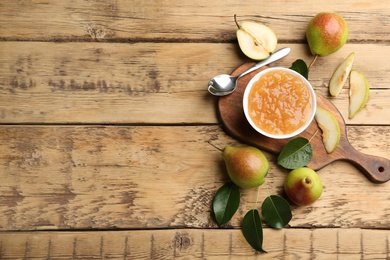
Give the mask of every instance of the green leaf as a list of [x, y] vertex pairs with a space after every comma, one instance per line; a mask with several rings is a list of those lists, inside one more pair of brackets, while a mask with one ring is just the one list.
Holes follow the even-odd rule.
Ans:
[[263, 235], [262, 224], [259, 213], [257, 209], [253, 209], [249, 211], [248, 211], [244, 217], [243, 219], [242, 226], [242, 231], [245, 238], [248, 243], [256, 250], [262, 252], [267, 252], [262, 248], [263, 240]]
[[264, 201], [262, 205], [262, 215], [266, 223], [270, 226], [277, 229], [282, 229], [286, 225], [287, 225], [292, 218], [292, 215], [289, 203], [283, 198], [279, 196], [273, 195], [269, 195]]
[[293, 62], [291, 67], [289, 68], [299, 73], [304, 77], [307, 79], [308, 79], [308, 74], [309, 72], [307, 64], [303, 61], [303, 60], [299, 59], [294, 62]]
[[305, 138], [301, 137], [297, 137], [289, 141], [283, 149], [279, 155], [277, 160], [278, 164], [287, 169], [294, 169], [302, 167], [306, 165], [311, 161], [313, 154], [312, 146], [309, 141]]
[[240, 201], [240, 192], [238, 186], [232, 182], [231, 182], [222, 186], [216, 193], [214, 197], [213, 204], [213, 211], [218, 225], [222, 225], [230, 221], [230, 220], [238, 209]]

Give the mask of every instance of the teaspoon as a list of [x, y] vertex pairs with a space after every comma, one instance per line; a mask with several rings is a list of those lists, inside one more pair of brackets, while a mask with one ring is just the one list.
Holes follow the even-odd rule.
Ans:
[[255, 70], [259, 69], [261, 67], [280, 59], [286, 56], [290, 52], [290, 48], [286, 47], [279, 50], [270, 55], [268, 58], [257, 63], [239, 75], [234, 77], [230, 75], [226, 74], [222, 74], [217, 76], [210, 80], [208, 86], [208, 90], [212, 95], [219, 96], [224, 96], [230, 94], [235, 90], [237, 81], [240, 78]]

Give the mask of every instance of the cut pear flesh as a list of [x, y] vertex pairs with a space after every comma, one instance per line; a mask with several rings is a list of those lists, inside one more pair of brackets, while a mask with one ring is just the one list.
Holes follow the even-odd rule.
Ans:
[[239, 27], [236, 33], [237, 38], [240, 48], [245, 55], [252, 59], [257, 60], [262, 60], [268, 57], [276, 50], [277, 44], [277, 38], [274, 32], [270, 28], [263, 24], [255, 22], [249, 21], [243, 21]]
[[330, 94], [336, 98], [345, 84], [349, 75], [354, 61], [355, 54], [356, 53], [352, 52], [347, 57], [336, 69], [333, 74], [330, 80], [329, 87]]
[[349, 107], [349, 118], [351, 119], [360, 111], [361, 111], [367, 102], [369, 97], [369, 93], [370, 87], [368, 82], [366, 78], [361, 72], [354, 70], [352, 70], [350, 76], [350, 83], [349, 100], [350, 98]]
[[324, 108], [317, 106], [315, 117], [316, 120], [319, 127], [322, 131], [322, 137], [325, 148], [327, 152], [327, 153], [331, 153], [335, 150], [338, 145], [340, 141], [341, 136], [339, 123], [333, 114]]

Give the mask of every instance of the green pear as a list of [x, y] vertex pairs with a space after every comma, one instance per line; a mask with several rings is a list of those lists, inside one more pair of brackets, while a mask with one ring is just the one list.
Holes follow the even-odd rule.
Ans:
[[227, 171], [231, 180], [238, 186], [242, 188], [250, 188], [257, 187], [263, 184], [269, 169], [269, 164], [267, 159], [263, 153], [258, 149], [254, 147], [248, 146], [242, 147], [226, 146], [222, 152], [222, 156], [224, 160], [226, 165]]
[[291, 201], [295, 204], [299, 206], [304, 206], [309, 205], [316, 201], [320, 197], [322, 193], [323, 187], [322, 183], [317, 173], [312, 169], [307, 167], [303, 167], [292, 170], [287, 176], [284, 183], [284, 189], [287, 195]]
[[348, 35], [348, 27], [346, 22], [342, 16], [338, 14], [334, 13], [321, 12], [312, 18], [309, 23], [306, 32], [306, 37], [311, 51], [313, 55], [326, 56], [332, 54], [338, 50], [346, 43]]

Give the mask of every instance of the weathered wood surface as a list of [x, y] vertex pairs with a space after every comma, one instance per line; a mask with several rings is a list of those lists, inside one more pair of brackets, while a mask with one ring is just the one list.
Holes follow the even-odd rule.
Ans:
[[[45, 127], [5, 126], [0, 129], [0, 149], [3, 153], [0, 158], [1, 187], [0, 227], [2, 231], [10, 230], [115, 228], [161, 228], [170, 227], [216, 228], [210, 211], [212, 197], [218, 188], [228, 180], [220, 150], [227, 144], [240, 144], [223, 133], [219, 126], [125, 127], [92, 127], [49, 126]], [[388, 228], [390, 224], [390, 182], [380, 185], [371, 183], [356, 169], [347, 163], [339, 162], [319, 170], [325, 188], [321, 200], [309, 207], [295, 208], [291, 227], [327, 227]], [[366, 127], [348, 127], [348, 133], [355, 146], [371, 154], [389, 158], [390, 151], [383, 147], [389, 147], [390, 133], [388, 127]], [[267, 154], [272, 166], [265, 186], [260, 195], [264, 199], [269, 193], [282, 195], [282, 185], [287, 172], [275, 165], [276, 155]], [[238, 227], [245, 213], [254, 205], [257, 189], [243, 191], [242, 207], [229, 225]], [[366, 142], [374, 137], [376, 142]]]
[[[171, 44], [163, 43], [140, 43], [134, 44], [108, 43], [48, 43], [0, 42], [0, 123], [91, 123], [218, 123], [215, 108], [215, 98], [207, 93], [207, 83], [213, 76], [224, 73], [229, 73], [245, 61], [234, 44], [186, 43]], [[328, 84], [333, 71], [342, 60], [352, 51], [357, 52], [354, 68], [362, 71], [368, 79], [372, 88], [369, 105], [353, 120], [348, 120], [348, 83], [337, 99], [330, 99], [336, 104], [348, 124], [390, 124], [389, 82], [390, 74], [390, 65], [386, 62], [377, 62], [385, 57], [390, 57], [390, 45], [380, 45], [350, 44], [331, 56], [318, 59], [310, 74], [311, 82], [319, 93], [328, 96]], [[276, 62], [271, 66], [290, 66], [293, 61], [300, 58], [309, 63], [313, 57], [307, 53], [307, 44], [281, 44], [280, 47], [291, 46], [292, 52], [283, 60]]]
[[235, 40], [235, 25], [232, 15], [237, 14], [240, 19], [254, 19], [266, 24], [272, 28], [280, 39], [287, 41], [302, 41], [308, 20], [317, 13], [323, 11], [333, 11], [341, 14], [349, 20], [351, 41], [368, 42], [389, 42], [390, 36], [387, 32], [390, 24], [390, 8], [387, 1], [378, 1], [372, 2], [364, 0], [341, 2], [337, 0], [324, 1], [319, 4], [316, 0], [288, 2], [282, 0], [265, 2], [253, 1], [240, 2], [234, 1], [211, 1], [207, 0], [193, 1], [175, 1], [131, 0], [112, 0], [108, 1], [90, 0], [81, 1], [47, 0], [19, 1], [11, 0], [3, 0], [0, 4], [0, 39], [6, 40], [53, 41], [128, 41], [132, 42], [147, 41], [187, 41], [216, 42], [231, 41]]
[[[352, 51], [357, 53], [353, 68], [363, 72], [371, 83], [370, 99], [364, 110], [353, 120], [348, 119], [348, 83], [337, 98], [330, 98], [346, 119], [349, 140], [356, 150], [390, 159], [390, 61], [390, 5], [385, 1], [324, 1], [319, 5], [315, 0], [290, 2], [281, 0], [264, 2], [254, 1], [163, 1], [89, 0], [81, 1], [53, 0], [2, 0], [0, 4], [0, 259], [170, 259], [174, 258], [225, 259], [275, 258], [280, 259], [390, 259], [390, 183], [373, 184], [355, 168], [346, 162], [336, 162], [319, 171], [324, 184], [324, 192], [320, 200], [309, 207], [293, 207], [293, 218], [286, 230], [276, 231], [265, 227], [264, 247], [269, 251], [268, 255], [257, 254], [246, 243], [240, 230], [242, 217], [255, 203], [256, 190], [243, 190], [241, 207], [230, 223], [218, 229], [211, 215], [211, 202], [214, 192], [228, 180], [220, 149], [228, 144], [243, 145], [225, 133], [220, 124], [216, 110], [216, 98], [207, 93], [206, 86], [209, 79], [217, 74], [228, 73], [248, 60], [239, 50], [235, 37], [234, 12], [241, 19], [252, 19], [269, 25], [278, 35], [280, 47], [290, 46], [293, 50], [287, 57], [271, 66], [288, 66], [298, 58], [309, 63], [312, 59], [305, 41], [304, 33], [308, 20], [319, 11], [336, 11], [347, 19], [350, 29], [348, 43], [335, 54], [318, 59], [310, 74], [310, 79], [317, 92], [327, 96], [328, 83], [334, 69]], [[276, 165], [274, 154], [266, 153], [271, 163], [271, 172], [259, 196], [260, 200], [270, 193], [282, 194], [282, 183], [287, 172]]]
[[390, 235], [387, 230], [375, 230], [329, 228], [325, 229], [286, 229], [278, 231], [264, 228], [265, 239], [264, 244], [267, 254], [260, 254], [253, 251], [246, 242], [240, 230], [232, 229], [211, 230], [207, 229], [180, 229], [137, 231], [102, 231], [80, 232], [18, 232], [0, 233], [0, 258], [5, 259], [139, 259], [388, 259], [390, 255], [389, 245]]

